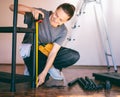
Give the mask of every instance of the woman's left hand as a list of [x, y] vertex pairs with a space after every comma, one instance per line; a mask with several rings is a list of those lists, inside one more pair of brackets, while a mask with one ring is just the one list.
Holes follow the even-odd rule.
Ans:
[[39, 74], [37, 81], [38, 83], [37, 82], [37, 87], [38, 87], [44, 83], [46, 75], [46, 73], [42, 72], [43, 73]]

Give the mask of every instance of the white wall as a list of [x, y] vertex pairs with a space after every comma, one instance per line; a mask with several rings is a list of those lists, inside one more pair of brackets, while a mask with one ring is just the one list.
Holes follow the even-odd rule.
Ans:
[[[103, 48], [100, 36], [100, 31], [97, 24], [95, 14], [94, 7], [95, 5], [98, 9], [97, 8], [97, 13], [99, 13], [99, 8], [98, 6], [99, 4], [96, 5], [95, 3], [88, 3], [85, 8], [85, 10], [84, 8], [85, 14], [81, 14], [78, 18], [75, 13], [75, 15], [72, 19], [72, 20], [67, 23], [66, 24], [69, 30], [69, 35], [71, 35], [71, 41], [65, 41], [66, 46], [70, 48], [72, 48], [80, 52], [81, 57], [80, 60], [74, 65], [106, 65], [105, 57], [104, 55]], [[119, 34], [120, 28], [120, 18], [119, 20], [120, 14], [119, 10], [120, 8], [120, 0], [102, 0], [103, 10], [105, 14], [104, 13], [108, 26], [108, 31], [110, 36], [113, 52], [115, 56], [115, 61], [119, 66], [120, 64], [120, 48], [119, 44], [120, 38], [119, 39], [120, 33]], [[69, 2], [73, 4], [77, 7], [80, 0], [50, 0], [46, 1], [42, 0], [19, 0], [19, 3], [25, 4], [29, 6], [38, 7], [42, 7], [49, 10], [53, 10], [54, 11], [56, 7], [60, 4], [64, 2]], [[0, 45], [1, 43], [0, 50], [0, 63], [11, 63], [11, 43], [12, 39], [11, 34], [0, 33]], [[13, 13], [9, 10], [9, 6], [12, 2], [13, 4], [13, 0], [5, 0], [0, 3], [0, 13], [2, 13], [0, 17], [0, 26], [11, 26], [12, 24], [12, 17]], [[24, 35], [25, 34], [17, 34], [17, 63], [23, 63], [23, 61], [18, 52], [20, 44]], [[18, 15], [18, 26], [26, 27], [25, 23], [24, 25], [23, 22], [23, 17], [22, 15]], [[72, 29], [72, 28], [74, 24], [76, 20], [77, 22], [77, 27], [74, 29]], [[97, 17], [100, 18], [100, 17], [101, 16]], [[102, 20], [100, 19], [99, 19], [100, 21]], [[103, 33], [103, 28], [102, 31]]]
[[[105, 65], [106, 63], [105, 57], [104, 55], [104, 51], [101, 38], [100, 35], [101, 34], [100, 31], [101, 30], [103, 33], [104, 34], [105, 34], [104, 30], [104, 26], [103, 25], [101, 21], [103, 21], [103, 19], [101, 17], [102, 13], [100, 11], [100, 4], [96, 3], [98, 4], [92, 3], [90, 3], [86, 5], [85, 10], [84, 8], [85, 13], [78, 17], [77, 22], [77, 26], [81, 25], [80, 26], [80, 27], [75, 28], [77, 29], [72, 29], [72, 41], [67, 44], [67, 47], [70, 47], [75, 49], [79, 51], [81, 55], [81, 58], [76, 64], [96, 65]], [[120, 29], [119, 24], [120, 26], [120, 19], [119, 21], [120, 12], [117, 10], [120, 8], [119, 3], [120, 5], [120, 1], [118, 0], [102, 0], [102, 6], [104, 15], [106, 20], [107, 25], [106, 29], [107, 28], [109, 35], [112, 47], [113, 53], [115, 57], [115, 60], [116, 64], [120, 65], [120, 48], [119, 43], [120, 37], [119, 39], [120, 33], [119, 34]], [[97, 24], [95, 12], [94, 7], [95, 6], [98, 16], [99, 21], [101, 22], [100, 25], [103, 26], [103, 27], [99, 30]], [[112, 66], [111, 58], [108, 59], [110, 59], [110, 63]], [[106, 43], [106, 37], [105, 40], [102, 42]], [[110, 49], [106, 50], [109, 51], [109, 50]]]

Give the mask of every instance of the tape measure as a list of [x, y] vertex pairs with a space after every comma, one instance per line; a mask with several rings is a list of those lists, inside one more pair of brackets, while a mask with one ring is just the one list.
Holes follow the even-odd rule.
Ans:
[[39, 20], [35, 20], [36, 32], [36, 65], [35, 63], [36, 67], [36, 86], [37, 88], [38, 80], [38, 52], [39, 48], [38, 41], [39, 31], [38, 27], [40, 22], [41, 24], [43, 20], [42, 14], [39, 14], [38, 19]]
[[39, 33], [38, 28], [38, 23], [40, 22], [36, 21], [36, 26], [35, 24], [36, 28], [36, 87], [38, 83], [38, 31]]
[[36, 87], [38, 83], [38, 47], [39, 49], [38, 44], [38, 35], [39, 31], [38, 27], [39, 23], [42, 23], [43, 19], [41, 14], [39, 14], [38, 19], [39, 20], [35, 20], [36, 32], [36, 65], [35, 63], [36, 67]]

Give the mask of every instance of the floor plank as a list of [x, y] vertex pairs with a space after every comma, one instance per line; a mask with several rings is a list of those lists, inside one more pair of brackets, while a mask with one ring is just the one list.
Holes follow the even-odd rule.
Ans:
[[[104, 89], [97, 91], [88, 91], [84, 90], [77, 84], [73, 85], [72, 87], [64, 86], [65, 83], [62, 81], [57, 81], [50, 78], [46, 85], [40, 87], [35, 89], [31, 89], [30, 83], [29, 82], [16, 84], [16, 91], [15, 93], [11, 93], [10, 90], [10, 84], [8, 84], [0, 82], [0, 97], [120, 97], [120, 87], [113, 84], [111, 90], [108, 91]], [[92, 79], [93, 79], [96, 84], [100, 83], [100, 81], [95, 80], [93, 76], [92, 75], [93, 71], [94, 73], [103, 72], [107, 72], [107, 69], [105, 67], [101, 67], [79, 66], [72, 66], [69, 68], [63, 69], [63, 73], [65, 77], [67, 83], [66, 84], [71, 81], [79, 77], [83, 77], [87, 76]], [[0, 71], [3, 71], [10, 72], [10, 67], [9, 65], [5, 66], [6, 65], [0, 65]], [[24, 66], [22, 65], [17, 66], [17, 70], [16, 68], [18, 74], [23, 74]], [[112, 69], [111, 67], [111, 71], [114, 71], [113, 67]], [[120, 70], [119, 68], [118, 73]]]

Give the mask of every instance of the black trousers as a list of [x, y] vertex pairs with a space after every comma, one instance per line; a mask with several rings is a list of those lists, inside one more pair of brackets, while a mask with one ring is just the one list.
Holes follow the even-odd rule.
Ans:
[[[62, 70], [62, 68], [65, 68], [72, 65], [78, 61], [80, 57], [79, 53], [76, 51], [68, 48], [62, 47], [61, 46], [60, 50], [59, 50], [57, 55], [55, 59], [53, 64], [55, 68], [58, 68], [56, 69]], [[47, 56], [45, 56], [42, 52], [38, 51], [38, 74], [40, 74], [43, 70], [45, 67], [46, 62], [47, 58]], [[24, 61], [26, 65], [31, 76], [32, 76], [33, 70], [33, 52], [31, 49], [31, 52], [30, 57], [24, 58]]]

